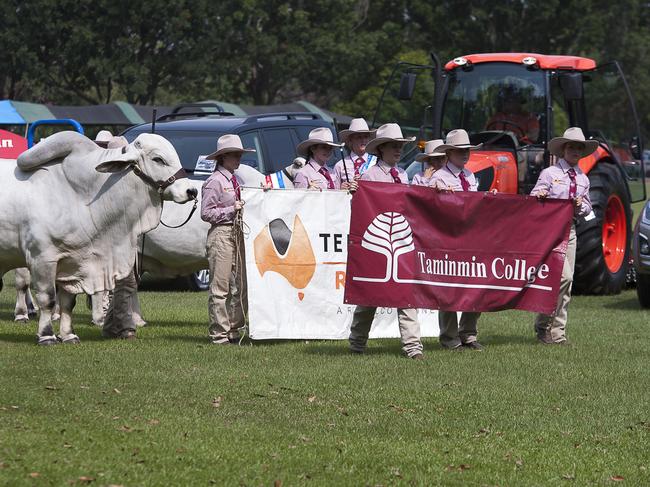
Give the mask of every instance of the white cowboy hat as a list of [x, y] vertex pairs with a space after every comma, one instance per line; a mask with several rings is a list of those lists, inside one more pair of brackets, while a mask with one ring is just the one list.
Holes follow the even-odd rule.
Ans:
[[562, 158], [564, 154], [564, 145], [570, 142], [578, 142], [584, 144], [584, 150], [582, 151], [581, 158], [591, 154], [598, 148], [599, 144], [598, 140], [586, 140], [582, 130], [578, 127], [569, 127], [564, 133], [562, 137], [554, 137], [548, 144], [549, 153]]
[[436, 140], [427, 141], [425, 145], [424, 152], [416, 155], [415, 160], [421, 162], [426, 160], [430, 158], [440, 157], [444, 157], [446, 156], [445, 152], [439, 151], [437, 149], [445, 144], [442, 139], [434, 139]]
[[240, 137], [237, 135], [231, 134], [227, 134], [220, 137], [217, 142], [217, 150], [209, 155], [204, 159], [209, 160], [215, 160], [219, 156], [226, 153], [239, 152], [237, 153], [252, 152], [256, 152], [256, 149], [244, 149]]
[[338, 144], [333, 142], [333, 135], [331, 130], [325, 127], [322, 127], [311, 130], [308, 139], [302, 142], [297, 146], [296, 151], [299, 156], [307, 157], [309, 147], [320, 144], [326, 145], [333, 147], [340, 148], [344, 144]]
[[348, 129], [342, 130], [339, 134], [339, 138], [342, 143], [347, 143], [350, 136], [354, 134], [366, 134], [371, 137], [375, 135], [376, 130], [370, 130], [367, 123], [365, 119], [361, 118], [352, 119]]
[[107, 130], [100, 130], [97, 134], [94, 140], [97, 145], [103, 148], [107, 148], [107, 144], [113, 139], [113, 136], [111, 132]]
[[468, 134], [465, 130], [461, 129], [456, 129], [449, 132], [446, 137], [445, 144], [437, 147], [437, 151], [441, 152], [453, 149], [469, 149], [471, 150], [479, 148], [483, 145], [482, 144], [474, 145], [471, 144]]
[[111, 138], [111, 140], [107, 142], [107, 144], [106, 148], [109, 149], [121, 148], [127, 146], [129, 143], [127, 139], [123, 136], [116, 136]]
[[415, 137], [404, 138], [401, 129], [397, 123], [388, 123], [379, 127], [376, 132], [376, 137], [367, 144], [366, 148], [366, 152], [373, 155], [377, 155], [376, 150], [379, 145], [389, 142], [401, 142], [405, 143], [414, 141]]

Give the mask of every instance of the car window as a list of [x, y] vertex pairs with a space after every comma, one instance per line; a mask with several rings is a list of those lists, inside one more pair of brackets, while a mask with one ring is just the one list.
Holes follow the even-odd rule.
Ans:
[[265, 129], [263, 133], [266, 150], [264, 154], [264, 165], [265, 173], [275, 172], [290, 165], [295, 157], [295, 143], [288, 128], [281, 128], [277, 129]]
[[308, 126], [302, 125], [303, 126], [299, 126], [295, 127], [298, 137], [300, 141], [306, 140], [310, 137], [309, 136], [310, 131], [317, 127]]
[[243, 153], [241, 163], [255, 168], [264, 174], [264, 164], [260, 162], [264, 160], [263, 155], [259, 131], [251, 131], [249, 132], [241, 133], [240, 136], [243, 147], [247, 149], [255, 149], [256, 153]]

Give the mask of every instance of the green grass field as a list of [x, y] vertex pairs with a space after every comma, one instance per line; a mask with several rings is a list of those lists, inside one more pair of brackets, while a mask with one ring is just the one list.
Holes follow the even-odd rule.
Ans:
[[34, 325], [13, 324], [13, 289], [7, 285], [0, 295], [0, 485], [34, 485], [496, 485], [650, 485], [650, 380], [649, 375], [650, 313], [639, 308], [634, 291], [608, 297], [576, 297], [570, 306], [569, 347], [537, 345], [533, 338], [531, 314], [513, 311], [483, 315], [478, 326], [485, 353], [442, 351], [434, 338], [424, 340], [426, 361], [416, 362], [400, 357], [398, 340], [373, 341], [366, 356], [350, 356], [344, 342], [325, 341], [262, 343], [240, 347], [216, 347], [206, 344], [207, 296], [202, 293], [146, 292], [141, 295], [144, 313], [152, 325], [139, 331], [136, 342], [105, 341], [89, 323], [91, 314], [81, 302], [75, 315], [81, 346], [36, 347]]

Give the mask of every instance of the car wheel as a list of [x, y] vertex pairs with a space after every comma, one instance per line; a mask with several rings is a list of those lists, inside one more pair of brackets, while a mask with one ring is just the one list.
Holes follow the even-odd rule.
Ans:
[[574, 289], [577, 294], [617, 294], [624, 288], [628, 269], [631, 233], [631, 211], [629, 195], [625, 181], [619, 169], [613, 164], [602, 162], [594, 167], [589, 174], [590, 184], [590, 197], [595, 217], [589, 221], [580, 217], [576, 226], [577, 238], [577, 248], [574, 281]]
[[209, 289], [210, 280], [209, 271], [208, 269], [204, 269], [187, 276], [188, 286], [191, 291], [205, 291]]
[[646, 308], [650, 308], [650, 275], [646, 274], [637, 274], [637, 294], [641, 307]]

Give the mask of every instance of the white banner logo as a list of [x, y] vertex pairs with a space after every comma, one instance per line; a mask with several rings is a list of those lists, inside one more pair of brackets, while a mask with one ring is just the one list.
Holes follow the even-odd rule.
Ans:
[[354, 280], [366, 282], [387, 282], [392, 278], [397, 282], [398, 260], [400, 256], [415, 249], [413, 242], [411, 227], [406, 219], [402, 214], [395, 212], [386, 212], [376, 216], [366, 230], [363, 237], [361, 246], [371, 251], [383, 254], [387, 258], [386, 269], [386, 275], [382, 278], [373, 278], [353, 277]]

